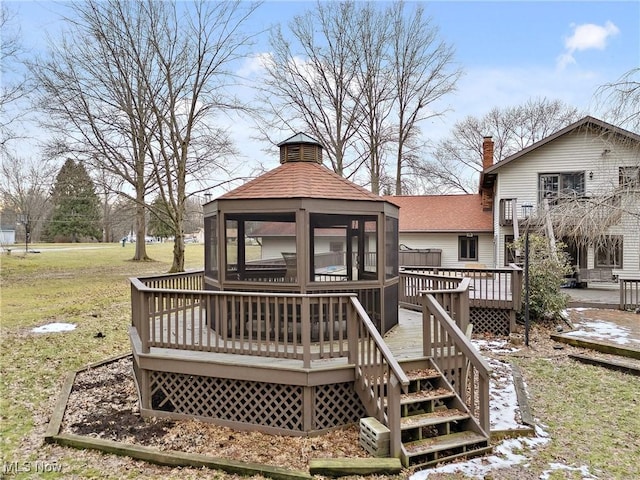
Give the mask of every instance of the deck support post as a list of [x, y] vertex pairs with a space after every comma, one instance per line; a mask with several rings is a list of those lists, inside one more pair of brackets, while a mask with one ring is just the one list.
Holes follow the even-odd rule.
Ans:
[[400, 401], [401, 395], [401, 386], [395, 375], [391, 374], [390, 377], [390, 392], [388, 392], [388, 408], [387, 412], [388, 420], [388, 427], [390, 431], [390, 457], [399, 458], [401, 454], [401, 425], [400, 427], [401, 409]]
[[313, 400], [314, 396], [314, 391], [315, 387], [305, 386], [303, 389], [303, 431], [308, 432], [313, 430], [314, 412], [314, 404]]

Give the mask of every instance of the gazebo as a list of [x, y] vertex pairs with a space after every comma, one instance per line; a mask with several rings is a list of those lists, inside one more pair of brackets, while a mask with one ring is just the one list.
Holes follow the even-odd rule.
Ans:
[[[280, 152], [280, 166], [205, 205], [205, 289], [225, 291], [253, 291], [279, 293], [325, 293], [354, 292], [382, 335], [398, 322], [398, 220], [399, 210], [397, 206], [336, 174], [322, 165], [322, 146], [314, 139], [303, 133], [298, 133], [279, 144]], [[264, 231], [272, 232], [269, 238], [259, 236]], [[335, 325], [343, 325], [337, 317]]]

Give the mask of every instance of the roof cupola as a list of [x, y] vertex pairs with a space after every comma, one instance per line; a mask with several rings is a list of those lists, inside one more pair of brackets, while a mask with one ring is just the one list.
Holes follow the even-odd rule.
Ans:
[[322, 147], [318, 141], [311, 137], [301, 132], [300, 132], [278, 144], [280, 151], [280, 164], [294, 162], [310, 162], [322, 164]]

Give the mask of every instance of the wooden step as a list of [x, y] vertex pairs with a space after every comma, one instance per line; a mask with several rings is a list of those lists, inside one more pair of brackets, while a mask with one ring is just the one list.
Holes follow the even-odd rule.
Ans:
[[414, 403], [418, 403], [424, 401], [445, 399], [455, 397], [455, 393], [449, 389], [439, 388], [431, 391], [421, 391], [404, 394], [401, 395], [401, 405], [404, 405]]
[[493, 451], [493, 447], [489, 445], [461, 452], [449, 455], [437, 454], [431, 454], [437, 456], [435, 459], [422, 461], [423, 462], [415, 462], [416, 458], [411, 459], [411, 464], [408, 463], [404, 466], [413, 468], [420, 467], [432, 467], [444, 463], [444, 462], [449, 463], [459, 459], [466, 459], [491, 454]]
[[471, 431], [465, 431], [456, 433], [414, 441], [404, 444], [403, 447], [408, 457], [413, 457], [446, 450], [468, 446], [481, 443], [483, 447], [487, 446], [488, 440], [485, 436]]
[[401, 430], [407, 430], [415, 428], [427, 427], [455, 421], [465, 420], [471, 417], [469, 414], [460, 411], [456, 409], [444, 410], [430, 413], [420, 414], [403, 417], [401, 419]]
[[436, 370], [431, 368], [424, 368], [420, 369], [413, 369], [406, 372], [405, 373], [407, 377], [410, 381], [421, 380], [433, 379], [438, 378], [442, 375]]

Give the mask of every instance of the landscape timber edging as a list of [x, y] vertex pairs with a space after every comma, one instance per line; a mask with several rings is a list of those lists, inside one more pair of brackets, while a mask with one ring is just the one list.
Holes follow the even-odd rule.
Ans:
[[629, 363], [612, 360], [607, 360], [586, 355], [580, 354], [568, 354], [569, 358], [584, 363], [622, 372], [631, 375], [640, 376], [640, 367]]
[[131, 352], [96, 362], [74, 371], [67, 373], [57, 402], [52, 413], [45, 435], [45, 442], [81, 449], [90, 449], [117, 455], [125, 456], [161, 465], [171, 466], [198, 467], [205, 467], [243, 475], [252, 475], [259, 474], [278, 480], [307, 480], [312, 478], [308, 473], [267, 465], [247, 463], [197, 454], [188, 454], [183, 452], [163, 451], [153, 448], [86, 436], [60, 433], [65, 411], [77, 374], [85, 371], [112, 363], [131, 356]]
[[602, 352], [635, 359], [640, 359], [640, 349], [629, 347], [615, 346], [617, 345], [590, 340], [586, 340], [576, 337], [569, 336], [565, 333], [560, 334], [551, 334], [550, 338], [555, 341], [565, 343], [577, 347], [585, 348]]
[[[66, 375], [61, 391], [53, 411], [45, 433], [45, 442], [80, 449], [90, 449], [112, 454], [128, 457], [160, 465], [178, 467], [193, 467], [200, 468], [204, 467], [247, 476], [258, 474], [277, 480], [308, 480], [313, 478], [309, 473], [268, 465], [242, 462], [199, 454], [192, 454], [174, 451], [162, 451], [154, 448], [81, 435], [61, 433], [61, 428], [67, 405], [77, 374], [85, 371], [112, 363], [131, 356], [130, 352], [85, 366]], [[382, 473], [386, 472], [389, 464], [380, 464], [378, 469], [371, 469], [371, 474]], [[355, 459], [334, 459], [348, 462]], [[371, 463], [377, 459], [366, 458]], [[391, 461], [400, 459], [386, 459]]]

